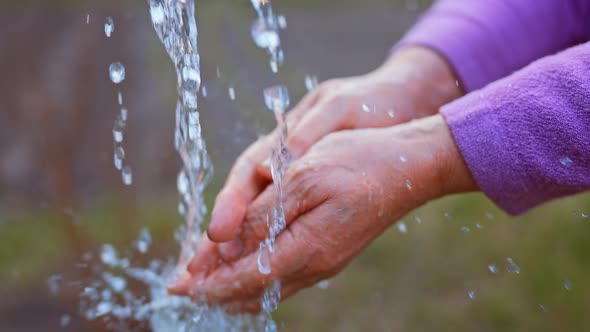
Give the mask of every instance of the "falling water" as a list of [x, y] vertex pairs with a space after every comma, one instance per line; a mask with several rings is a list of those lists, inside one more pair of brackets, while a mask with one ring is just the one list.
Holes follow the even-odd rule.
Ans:
[[[276, 193], [273, 208], [267, 217], [269, 236], [259, 245], [258, 262], [259, 272], [266, 275], [271, 274], [271, 256], [274, 251], [276, 238], [286, 228], [286, 223], [283, 205], [284, 200], [282, 188], [282, 179], [290, 156], [285, 145], [288, 132], [285, 119], [285, 113], [289, 105], [289, 97], [288, 90], [285, 86], [279, 85], [264, 89], [265, 106], [275, 114], [279, 134], [279, 138], [272, 150], [271, 167], [271, 172]], [[266, 50], [270, 58], [269, 62], [272, 72], [277, 73], [279, 66], [283, 64], [284, 57], [278, 28], [286, 28], [286, 18], [281, 15], [277, 17], [273, 11], [270, 0], [250, 0], [257, 15], [257, 19], [252, 23], [251, 34], [254, 42], [257, 46]], [[265, 331], [269, 332], [277, 330], [276, 324], [273, 320], [271, 315], [272, 311], [276, 310], [280, 301], [281, 294], [280, 289], [280, 281], [276, 280], [264, 292], [262, 300], [262, 309], [265, 316]]]
[[174, 137], [175, 146], [183, 162], [183, 166], [178, 175], [177, 184], [181, 200], [179, 204], [179, 211], [185, 220], [185, 226], [178, 266], [182, 268], [187, 266], [195, 252], [197, 243], [201, 234], [201, 225], [206, 212], [206, 208], [203, 198], [203, 191], [212, 174], [212, 167], [201, 132], [200, 115], [197, 110], [198, 95], [201, 83], [200, 68], [200, 60], [197, 45], [197, 27], [194, 12], [194, 0], [148, 0], [152, 21], [157, 34], [164, 45], [176, 69], [179, 98], [176, 107], [176, 125]]
[[[197, 43], [197, 29], [194, 11], [194, 0], [148, 0], [151, 18], [157, 34], [164, 45], [176, 68], [179, 99], [176, 106], [176, 122], [174, 143], [184, 165], [177, 176], [177, 185], [181, 198], [178, 209], [186, 222], [178, 233], [181, 244], [181, 253], [178, 262], [151, 260], [147, 268], [132, 266], [129, 258], [122, 257], [112, 245], [103, 245], [100, 255], [102, 265], [99, 269], [101, 278], [82, 289], [82, 309], [87, 319], [103, 319], [112, 330], [128, 331], [132, 321], [148, 324], [155, 332], [224, 331], [259, 331], [266, 320], [263, 316], [229, 315], [222, 309], [210, 307], [203, 301], [195, 301], [188, 297], [169, 295], [167, 289], [169, 282], [186, 268], [196, 250], [196, 246], [201, 234], [201, 225], [206, 213], [203, 191], [213, 171], [202, 135], [197, 108], [197, 98], [201, 81]], [[145, 255], [149, 250], [151, 236], [147, 230], [142, 230], [139, 238], [135, 243], [135, 255]], [[132, 292], [131, 282], [138, 283], [149, 290], [149, 299], [142, 292], [136, 295]], [[124, 123], [116, 123], [116, 128], [113, 132], [115, 142], [122, 142]], [[131, 184], [131, 169], [124, 166], [122, 172], [124, 183]], [[113, 82], [121, 78], [121, 72], [116, 70]], [[124, 150], [116, 149], [115, 154], [124, 158]], [[122, 113], [117, 120], [123, 120]]]

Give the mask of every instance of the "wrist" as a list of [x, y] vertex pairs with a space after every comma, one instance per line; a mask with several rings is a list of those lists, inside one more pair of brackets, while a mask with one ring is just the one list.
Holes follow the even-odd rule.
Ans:
[[409, 99], [413, 101], [416, 115], [417, 118], [437, 114], [440, 107], [462, 96], [464, 92], [457, 83], [458, 79], [452, 68], [444, 58], [434, 51], [428, 48], [417, 46], [408, 46], [400, 49], [390, 56], [386, 61], [376, 72], [382, 79], [390, 80], [402, 88]]
[[403, 140], [410, 143], [409, 145], [413, 151], [419, 151], [417, 158], [419, 162], [410, 166], [414, 168], [412, 182], [416, 183], [418, 199], [422, 203], [450, 194], [477, 191], [478, 187], [459, 150], [450, 129], [442, 115], [438, 114], [392, 128], [397, 129]]
[[426, 123], [432, 127], [432, 134], [428, 139], [433, 151], [433, 162], [439, 185], [438, 187], [439, 191], [434, 198], [438, 198], [450, 194], [469, 192], [478, 190], [478, 187], [468, 167], [465, 162], [452, 134], [451, 130], [442, 115], [440, 114], [424, 119]]

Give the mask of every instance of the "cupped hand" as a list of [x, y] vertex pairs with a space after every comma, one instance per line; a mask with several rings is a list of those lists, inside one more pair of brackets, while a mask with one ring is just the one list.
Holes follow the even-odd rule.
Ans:
[[[377, 70], [365, 75], [351, 78], [330, 80], [322, 84], [308, 94], [288, 113], [286, 121], [289, 131], [287, 147], [293, 159], [300, 157], [315, 143], [332, 132], [350, 129], [387, 127], [436, 113], [439, 107], [461, 95], [461, 91], [450, 68], [441, 57], [429, 49], [417, 47], [409, 47], [399, 51]], [[245, 216], [247, 206], [267, 187], [271, 180], [264, 164], [269, 160], [273, 145], [278, 141], [277, 130], [269, 135], [260, 139], [249, 147], [238, 159], [234, 165], [223, 188], [217, 198], [208, 230], [208, 237], [215, 242], [226, 242], [234, 239]]]
[[240, 228], [239, 236], [232, 243], [239, 242], [236, 261], [223, 263], [208, 273], [201, 275], [198, 261], [194, 261], [188, 268], [193, 277], [185, 280], [172, 289], [173, 293], [189, 294], [196, 298], [206, 297], [211, 303], [225, 304], [232, 310], [257, 312], [260, 308], [261, 293], [273, 281], [279, 281], [282, 286], [281, 295], [283, 299], [302, 289], [338, 273], [375, 238], [400, 217], [429, 200], [447, 193], [477, 189], [470, 174], [462, 160], [442, 116], [438, 115], [392, 128], [348, 131], [330, 134], [311, 148], [305, 156], [290, 165], [283, 179], [287, 228], [277, 239], [275, 250], [270, 259], [271, 273], [265, 276], [258, 271], [257, 254], [258, 243], [267, 236], [266, 216], [274, 201], [274, 188], [269, 187], [249, 206], [246, 220]]

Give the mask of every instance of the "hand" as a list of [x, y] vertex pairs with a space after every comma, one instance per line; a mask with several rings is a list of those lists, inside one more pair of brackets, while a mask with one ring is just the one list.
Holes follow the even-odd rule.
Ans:
[[266, 216], [274, 201], [275, 189], [269, 186], [251, 205], [237, 241], [241, 242], [241, 258], [233, 263], [223, 263], [208, 274], [194, 274], [201, 269], [196, 263], [188, 267], [193, 277], [175, 287], [172, 292], [190, 294], [196, 298], [206, 297], [208, 301], [227, 305], [231, 310], [257, 312], [260, 308], [261, 293], [274, 279], [281, 282], [283, 299], [302, 289], [338, 273], [375, 238], [394, 222], [410, 211], [428, 201], [449, 193], [475, 190], [476, 186], [457, 149], [445, 122], [439, 115], [391, 128], [348, 131], [330, 134], [311, 148], [305, 156], [290, 165], [283, 179], [287, 228], [278, 236], [275, 251], [271, 256], [271, 274], [262, 276], [257, 267], [257, 244], [267, 236]]
[[[456, 84], [456, 79], [450, 68], [441, 57], [429, 49], [417, 47], [408, 47], [399, 51], [377, 70], [363, 76], [327, 81], [303, 98], [301, 102], [288, 113], [286, 122], [289, 129], [287, 147], [294, 159], [303, 155], [312, 145], [331, 132], [350, 129], [386, 127], [406, 122], [412, 119], [435, 114], [440, 106], [460, 96], [462, 92]], [[264, 162], [269, 160], [272, 147], [279, 140], [276, 131], [252, 144], [237, 160], [224, 187], [218, 196], [213, 210], [208, 233], [209, 238], [216, 242], [225, 242], [235, 238], [246, 213], [246, 207], [267, 187], [271, 180]]]

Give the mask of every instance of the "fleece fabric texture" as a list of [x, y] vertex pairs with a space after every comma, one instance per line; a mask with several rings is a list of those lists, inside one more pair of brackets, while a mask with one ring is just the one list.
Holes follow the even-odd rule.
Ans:
[[[590, 0], [443, 0], [436, 3], [399, 45], [417, 44], [432, 48], [446, 58], [459, 76], [468, 95], [443, 107], [441, 111], [452, 131], [459, 149], [476, 181], [485, 194], [508, 213], [518, 214], [549, 200], [581, 192], [590, 189], [590, 42], [567, 49], [568, 46], [585, 42], [590, 38]], [[560, 54], [547, 56], [564, 49]]]

